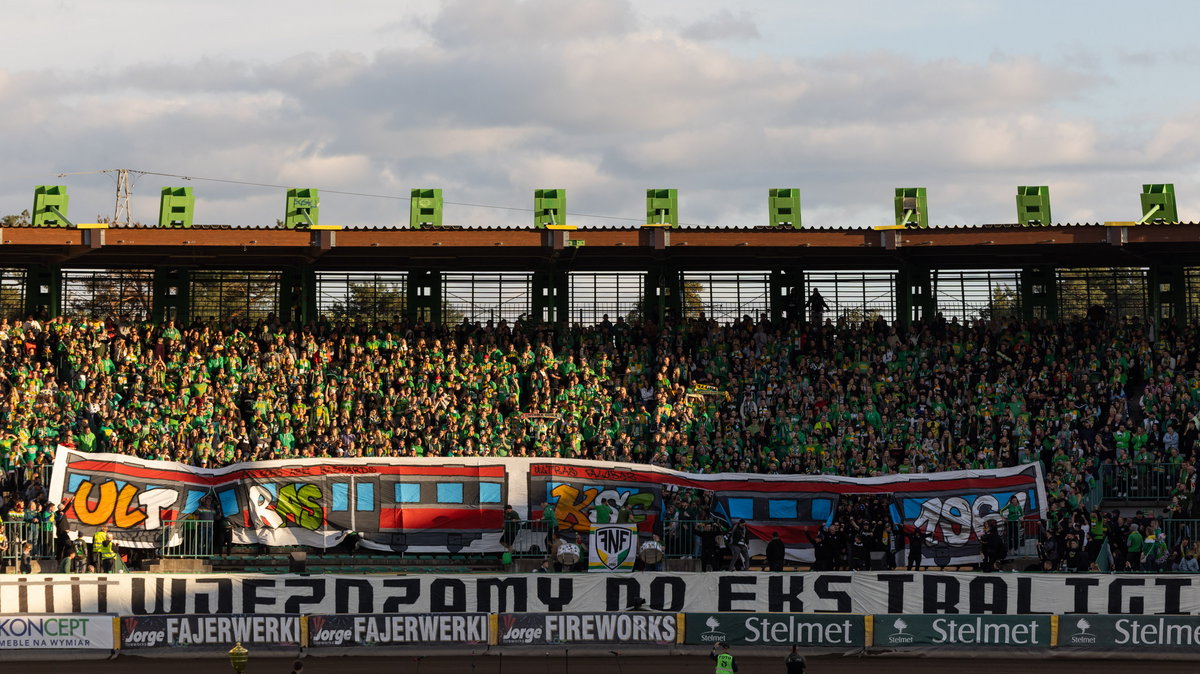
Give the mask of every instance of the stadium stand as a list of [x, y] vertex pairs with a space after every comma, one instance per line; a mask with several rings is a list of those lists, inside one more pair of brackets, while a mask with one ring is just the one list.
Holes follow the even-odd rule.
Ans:
[[[51, 462], [55, 445], [212, 466], [242, 461], [298, 457], [430, 456], [557, 456], [647, 463], [685, 470], [873, 475], [1004, 466], [1041, 460], [1046, 469], [1051, 515], [1039, 547], [1044, 565], [1086, 570], [1095, 559], [1096, 531], [1108, 530], [1117, 567], [1174, 566], [1196, 557], [1190, 542], [1144, 556], [1131, 524], [1152, 536], [1159, 523], [1146, 516], [1116, 519], [1098, 511], [1098, 490], [1169, 503], [1174, 517], [1194, 516], [1195, 478], [1193, 465], [1200, 420], [1200, 361], [1194, 328], [1161, 333], [1152, 341], [1141, 323], [925, 322], [910, 326], [827, 321], [820, 327], [748, 317], [724, 326], [702, 316], [664, 326], [605, 320], [591, 327], [532, 324], [321, 324], [298, 327], [268, 320], [252, 324], [121, 324], [77, 317], [0, 322], [0, 458], [7, 476], [0, 516], [54, 521], [39, 503], [46, 491], [36, 475]], [[877, 508], [846, 503], [830, 536], [830, 565], [853, 566], [856, 537], [880, 546], [886, 518]], [[683, 495], [669, 506], [668, 519], [703, 520], [705, 504]]]

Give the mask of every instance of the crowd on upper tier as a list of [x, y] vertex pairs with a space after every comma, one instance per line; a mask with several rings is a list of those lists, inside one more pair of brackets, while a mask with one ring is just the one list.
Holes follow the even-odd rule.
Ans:
[[[1071, 510], [1078, 506], [1102, 464], [1173, 463], [1189, 476], [1200, 428], [1200, 348], [1195, 327], [1179, 332], [1163, 327], [1154, 336], [1140, 323], [1085, 321], [1064, 324], [932, 321], [906, 328], [884, 322], [811, 324], [745, 319], [724, 326], [702, 317], [661, 326], [605, 320], [593, 326], [560, 327], [529, 324], [317, 324], [299, 327], [268, 320], [252, 324], [121, 324], [82, 318], [0, 321], [0, 459], [7, 468], [48, 463], [56, 445], [212, 466], [241, 461], [295, 457], [423, 456], [555, 456], [650, 463], [685, 470], [875, 475], [1003, 466], [1042, 460], [1053, 500]], [[1179, 493], [1184, 509], [1190, 509], [1192, 495]]]

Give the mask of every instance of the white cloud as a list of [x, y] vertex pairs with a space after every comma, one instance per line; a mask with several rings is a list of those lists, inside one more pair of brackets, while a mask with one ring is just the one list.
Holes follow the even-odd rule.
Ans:
[[682, 36], [688, 39], [699, 41], [730, 40], [748, 40], [761, 38], [758, 28], [750, 13], [745, 11], [735, 14], [726, 9], [685, 27], [682, 31]]
[[[806, 222], [834, 225], [876, 224], [890, 218], [890, 188], [911, 185], [929, 186], [935, 223], [1010, 221], [1016, 184], [1051, 184], [1058, 218], [1105, 217], [1135, 202], [1140, 182], [1173, 181], [1195, 185], [1200, 146], [1196, 106], [1146, 112], [1135, 127], [1092, 116], [1081, 102], [1113, 86], [1113, 79], [1094, 68], [1063, 65], [1020, 54], [977, 61], [909, 56], [903, 49], [856, 50], [804, 58], [765, 51], [744, 53], [728, 44], [758, 35], [759, 15], [710, 9], [690, 24], [647, 21], [626, 1], [497, 0], [488, 3], [448, 2], [436, 13], [372, 23], [362, 51], [340, 42], [324, 53], [309, 39], [273, 59], [197, 56], [183, 62], [156, 63], [152, 58], [114, 69], [90, 62], [73, 69], [1, 71], [0, 174], [23, 177], [0, 185], [0, 210], [20, 210], [34, 184], [50, 179], [24, 179], [33, 172], [123, 166], [192, 175], [395, 195], [417, 186], [443, 186], [448, 200], [527, 207], [535, 187], [567, 187], [572, 211], [637, 217], [645, 187], [678, 187], [686, 222], [749, 224], [764, 219], [768, 187], [802, 187]], [[244, 187], [196, 182], [208, 222], [273, 222], [283, 198]], [[323, 219], [395, 223], [403, 203], [330, 195], [323, 199]], [[454, 219], [469, 224], [528, 221], [520, 212], [461, 208]], [[93, 211], [92, 199], [111, 204], [110, 187], [79, 177], [79, 208]], [[145, 185], [151, 195], [159, 179], [145, 178]], [[330, 25], [349, 25], [340, 15]]]

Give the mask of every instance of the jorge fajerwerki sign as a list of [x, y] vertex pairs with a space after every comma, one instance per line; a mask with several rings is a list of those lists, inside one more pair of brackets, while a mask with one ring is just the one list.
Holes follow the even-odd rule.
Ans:
[[432, 575], [389, 577], [372, 576], [230, 575], [64, 575], [0, 576], [0, 614], [61, 613], [114, 613], [122, 615], [291, 614], [578, 613], [625, 611], [633, 607], [662, 612], [707, 613], [749, 612], [770, 613], [919, 614], [1067, 614], [1200, 615], [1200, 578], [1186, 575], [1056, 575], [913, 572], [746, 573], [513, 574], [451, 577]]
[[433, 614], [409, 615], [309, 615], [309, 647], [376, 647], [414, 645], [487, 645], [489, 630], [489, 616], [485, 614]]

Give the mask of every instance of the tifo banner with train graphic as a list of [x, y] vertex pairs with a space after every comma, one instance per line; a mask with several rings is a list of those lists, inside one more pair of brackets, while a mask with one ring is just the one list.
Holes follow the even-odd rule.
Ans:
[[[121, 546], [156, 547], [163, 543], [163, 521], [214, 518], [227, 526], [233, 543], [332, 548], [353, 534], [365, 548], [380, 550], [424, 552], [497, 552], [503, 550], [504, 506], [510, 503], [520, 516], [537, 520], [548, 507], [563, 540], [584, 545], [594, 525], [635, 524], [638, 537], [673, 536], [690, 549], [698, 535], [691, 526], [665, 521], [666, 501], [683, 489], [711, 492], [716, 516], [726, 522], [745, 520], [752, 536], [751, 554], [760, 554], [773, 533], [779, 533], [791, 560], [814, 561], [813, 534], [836, 516], [843, 496], [875, 494], [887, 500], [893, 522], [929, 535], [922, 553], [929, 564], [967, 564], [980, 560], [980, 539], [987, 521], [1004, 522], [999, 510], [1015, 498], [1027, 520], [1046, 517], [1046, 497], [1038, 463], [1000, 469], [860, 478], [821, 475], [691, 474], [646, 465], [572, 460], [472, 457], [414, 458], [305, 459], [237, 464], [215, 470], [112, 454], [89, 454], [62, 447], [57, 451], [50, 498], [65, 503], [69, 528], [87, 540], [103, 525]], [[536, 524], [519, 532], [544, 547], [547, 533]]]

